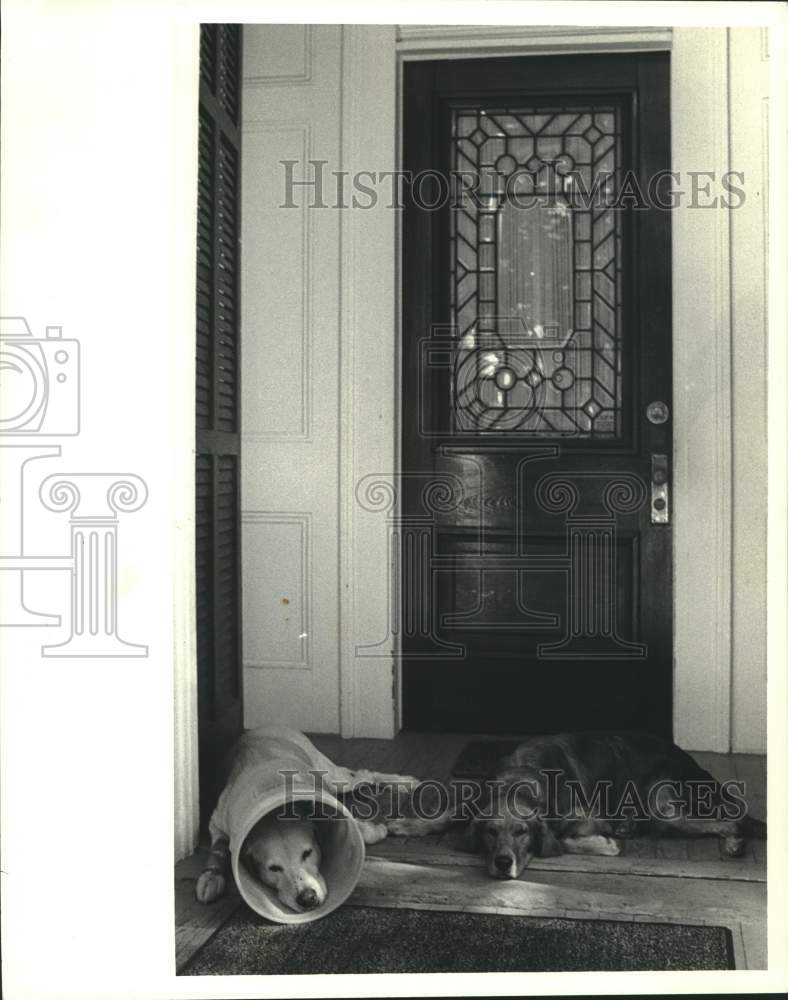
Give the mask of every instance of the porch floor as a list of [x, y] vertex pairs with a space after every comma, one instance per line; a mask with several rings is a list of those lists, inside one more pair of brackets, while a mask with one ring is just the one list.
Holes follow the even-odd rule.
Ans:
[[[616, 858], [565, 856], [533, 862], [520, 880], [502, 883], [485, 877], [480, 858], [450, 850], [446, 835], [423, 838], [390, 838], [369, 848], [363, 876], [347, 905], [459, 910], [527, 915], [723, 925], [731, 929], [736, 969], [766, 969], [766, 843], [748, 840], [744, 858], [732, 860], [722, 856], [717, 838], [638, 838], [626, 842], [625, 854]], [[400, 733], [394, 740], [346, 739], [330, 735], [310, 735], [316, 746], [334, 761], [350, 767], [408, 774], [445, 781], [459, 752], [472, 735]], [[207, 849], [203, 846], [175, 866], [176, 967], [180, 969], [242, 902], [233, 886], [222, 900], [205, 907], [194, 900], [194, 883], [204, 864]], [[766, 758], [760, 755], [697, 753], [691, 755], [719, 780], [739, 779], [745, 782], [745, 794], [753, 816], [766, 819]]]

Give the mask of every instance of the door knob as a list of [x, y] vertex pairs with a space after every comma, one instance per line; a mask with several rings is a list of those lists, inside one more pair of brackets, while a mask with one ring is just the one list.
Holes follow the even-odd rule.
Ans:
[[650, 423], [657, 425], [666, 423], [669, 418], [669, 408], [666, 403], [660, 400], [656, 400], [649, 403], [646, 409], [646, 416]]

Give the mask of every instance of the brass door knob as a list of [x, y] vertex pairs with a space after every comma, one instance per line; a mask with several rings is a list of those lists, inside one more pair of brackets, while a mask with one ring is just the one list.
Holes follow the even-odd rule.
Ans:
[[667, 422], [669, 415], [669, 408], [666, 403], [660, 400], [656, 400], [649, 403], [646, 409], [646, 416], [650, 423], [657, 425]]

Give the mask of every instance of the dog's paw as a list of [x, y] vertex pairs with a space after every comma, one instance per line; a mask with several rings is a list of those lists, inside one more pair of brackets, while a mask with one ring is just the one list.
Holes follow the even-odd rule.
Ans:
[[387, 820], [386, 824], [389, 834], [396, 836], [410, 837], [408, 836], [422, 837], [432, 833], [440, 832], [440, 826], [436, 826], [435, 822], [430, 820], [420, 818], [415, 817], [405, 817], [397, 819]]
[[415, 790], [421, 783], [421, 779], [411, 775], [403, 775], [397, 776], [396, 785], [398, 791], [412, 795]]
[[413, 820], [405, 818], [406, 819], [396, 819], [387, 821], [386, 825], [388, 833], [395, 836], [407, 836], [412, 832]]
[[195, 895], [198, 901], [202, 903], [210, 903], [216, 900], [224, 893], [226, 886], [226, 881], [225, 876], [220, 873], [213, 870], [206, 870], [200, 874], [195, 885]]
[[357, 821], [361, 831], [363, 840], [366, 845], [371, 845], [379, 842], [386, 838], [389, 832], [386, 824], [366, 820], [362, 821]]
[[739, 837], [726, 837], [723, 842], [723, 850], [726, 856], [733, 858], [738, 858], [744, 855], [745, 849], [745, 842], [743, 838]]
[[599, 853], [603, 856], [619, 856], [621, 853], [621, 846], [618, 841], [611, 837], [603, 837], [599, 839], [602, 841]]

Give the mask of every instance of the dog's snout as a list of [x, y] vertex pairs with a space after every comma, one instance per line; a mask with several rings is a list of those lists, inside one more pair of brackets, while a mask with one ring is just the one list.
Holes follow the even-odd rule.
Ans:
[[318, 898], [314, 889], [310, 888], [306, 888], [299, 893], [296, 898], [299, 905], [305, 909], [313, 909], [318, 903]]
[[497, 870], [503, 873], [507, 872], [511, 869], [513, 862], [513, 858], [509, 855], [498, 854], [494, 858], [494, 865]]

